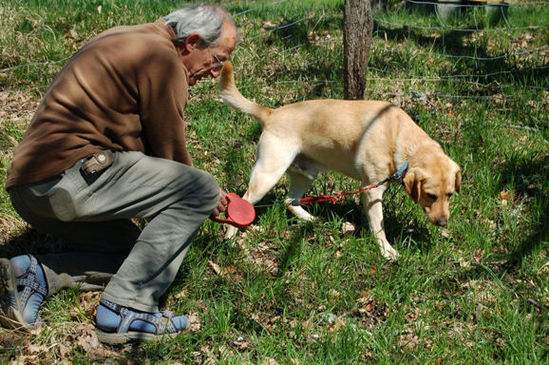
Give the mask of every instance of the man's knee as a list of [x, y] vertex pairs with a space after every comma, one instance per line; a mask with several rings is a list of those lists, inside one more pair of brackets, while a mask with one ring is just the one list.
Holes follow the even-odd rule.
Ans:
[[198, 200], [205, 209], [212, 210], [217, 206], [219, 199], [219, 187], [214, 177], [210, 174], [204, 171], [200, 170], [196, 170], [196, 177], [194, 194], [194, 198]]

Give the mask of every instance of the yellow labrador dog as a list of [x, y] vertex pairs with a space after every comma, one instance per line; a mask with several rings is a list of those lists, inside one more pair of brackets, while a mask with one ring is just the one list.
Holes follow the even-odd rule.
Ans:
[[[439, 226], [446, 226], [449, 218], [449, 201], [452, 194], [460, 189], [461, 175], [459, 166], [444, 153], [440, 145], [429, 137], [403, 110], [387, 102], [377, 101], [313, 100], [287, 105], [274, 109], [261, 106], [243, 97], [235, 86], [232, 64], [225, 64], [220, 82], [222, 100], [234, 108], [251, 115], [260, 122], [263, 130], [257, 148], [257, 160], [253, 168], [247, 191], [242, 198], [253, 204], [259, 201], [287, 171], [290, 178], [289, 197], [285, 200], [289, 210], [298, 217], [305, 220], [311, 220], [315, 218], [299, 205], [299, 200], [309, 187], [313, 179], [320, 170], [334, 170], [360, 181], [364, 186], [381, 181], [394, 174], [402, 164], [409, 163], [402, 182], [407, 192], [415, 202], [422, 206], [430, 221]], [[397, 260], [398, 254], [388, 241], [383, 228], [382, 197], [387, 187], [386, 183], [364, 193], [364, 210], [368, 217], [370, 228], [377, 240], [383, 256], [391, 260]], [[238, 232], [236, 227], [228, 227], [226, 237], [231, 238]]]

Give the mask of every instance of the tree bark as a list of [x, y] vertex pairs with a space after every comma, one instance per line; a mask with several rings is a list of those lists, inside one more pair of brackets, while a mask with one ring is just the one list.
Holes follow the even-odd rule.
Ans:
[[364, 98], [365, 86], [365, 76], [372, 37], [373, 23], [371, 4], [371, 0], [346, 0], [344, 12], [344, 33], [343, 37], [344, 43], [344, 77], [345, 99], [355, 100]]

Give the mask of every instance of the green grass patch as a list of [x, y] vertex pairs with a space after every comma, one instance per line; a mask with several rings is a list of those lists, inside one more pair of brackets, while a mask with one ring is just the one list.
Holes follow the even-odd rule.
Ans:
[[[382, 258], [359, 207], [352, 198], [336, 205], [318, 205], [307, 208], [321, 219], [313, 224], [300, 222], [288, 214], [283, 205], [288, 181], [282, 181], [259, 203], [256, 227], [234, 242], [221, 240], [220, 226], [208, 221], [197, 237], [165, 301], [168, 308], [200, 317], [200, 329], [165, 341], [121, 348], [92, 347], [93, 300], [74, 289], [51, 298], [41, 313], [46, 325], [40, 332], [22, 337], [0, 330], [0, 363], [31, 356], [49, 362], [67, 359], [78, 364], [124, 359], [165, 363], [293, 363], [540, 363], [547, 361], [548, 243], [549, 175], [547, 46], [549, 39], [549, 8], [541, 5], [511, 6], [506, 21], [487, 27], [475, 13], [445, 22], [431, 15], [399, 8], [376, 15], [366, 88], [368, 99], [388, 100], [404, 108], [463, 168], [462, 192], [452, 199], [450, 225], [444, 232], [430, 225], [397, 184], [390, 187], [384, 199], [386, 235], [402, 256], [398, 264], [389, 265]], [[0, 115], [0, 181], [3, 185], [15, 144], [21, 139], [36, 104], [66, 60], [86, 41], [111, 26], [152, 21], [176, 8], [180, 1], [137, 1], [123, 0], [73, 1], [13, 0], [0, 2], [0, 101], [5, 102]], [[243, 39], [233, 56], [237, 83], [243, 94], [271, 107], [313, 98], [341, 98], [343, 94], [342, 0], [241, 1], [221, 2], [234, 14]], [[197, 166], [211, 172], [228, 191], [245, 192], [261, 127], [253, 120], [219, 103], [215, 82], [206, 81], [192, 89], [188, 110], [190, 149]], [[357, 188], [353, 180], [328, 172], [315, 181], [310, 193], [326, 193]], [[4, 190], [0, 192], [0, 234], [10, 237], [10, 224], [19, 220]], [[352, 234], [342, 234], [341, 225], [351, 221], [358, 229]], [[13, 95], [29, 96], [19, 102]]]

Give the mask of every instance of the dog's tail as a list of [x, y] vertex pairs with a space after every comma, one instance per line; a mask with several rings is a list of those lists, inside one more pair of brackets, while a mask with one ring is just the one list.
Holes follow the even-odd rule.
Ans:
[[231, 63], [226, 62], [222, 71], [220, 83], [221, 95], [222, 100], [232, 107], [245, 113], [250, 114], [259, 121], [259, 122], [264, 127], [273, 110], [269, 108], [259, 105], [244, 97], [236, 87], [233, 74], [233, 67]]

